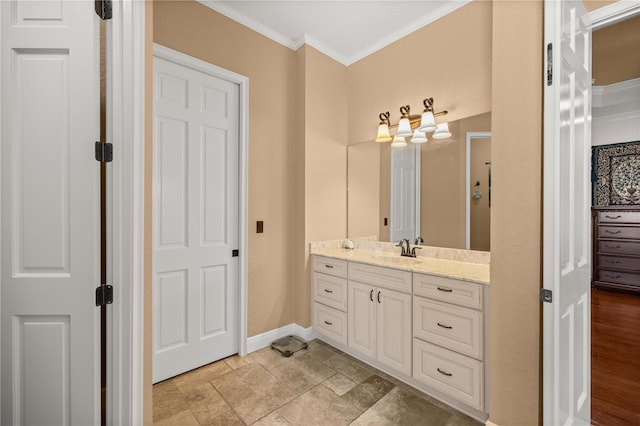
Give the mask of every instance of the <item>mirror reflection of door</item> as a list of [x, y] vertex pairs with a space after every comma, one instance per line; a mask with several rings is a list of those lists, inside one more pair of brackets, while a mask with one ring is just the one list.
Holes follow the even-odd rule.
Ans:
[[488, 137], [472, 137], [470, 140], [469, 149], [470, 153], [469, 160], [469, 171], [467, 183], [470, 194], [468, 199], [469, 207], [469, 250], [490, 251], [490, 217], [491, 195], [491, 136]]
[[420, 205], [418, 201], [420, 197], [420, 145], [411, 144], [404, 148], [391, 148], [391, 178], [390, 197], [391, 201], [390, 212], [390, 242], [396, 242], [405, 239], [412, 241], [420, 234]]

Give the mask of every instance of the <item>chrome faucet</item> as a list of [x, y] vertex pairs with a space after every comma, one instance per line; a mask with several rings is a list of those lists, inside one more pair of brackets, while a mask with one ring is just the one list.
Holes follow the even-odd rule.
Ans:
[[406, 256], [410, 255], [410, 243], [408, 239], [402, 239], [397, 246], [400, 247], [401, 247], [401, 256]]
[[422, 245], [424, 242], [423, 238], [420, 236], [419, 236], [415, 238], [414, 244], [417, 245]]

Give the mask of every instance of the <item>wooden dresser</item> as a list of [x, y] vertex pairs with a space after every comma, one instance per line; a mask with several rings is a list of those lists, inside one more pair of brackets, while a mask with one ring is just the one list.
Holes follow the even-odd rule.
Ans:
[[607, 207], [592, 207], [593, 237], [592, 286], [598, 288], [605, 288], [629, 291], [640, 293], [640, 207], [607, 206]]

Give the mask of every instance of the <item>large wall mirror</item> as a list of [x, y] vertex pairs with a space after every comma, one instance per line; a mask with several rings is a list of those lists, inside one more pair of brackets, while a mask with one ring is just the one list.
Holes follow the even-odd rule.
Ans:
[[425, 245], [443, 247], [490, 251], [491, 159], [491, 112], [448, 123], [452, 136], [443, 140], [430, 140], [423, 144], [410, 144], [405, 148], [391, 148], [389, 143], [368, 142], [348, 146], [348, 238], [373, 237], [381, 241], [398, 241], [403, 238], [414, 239], [421, 235]]

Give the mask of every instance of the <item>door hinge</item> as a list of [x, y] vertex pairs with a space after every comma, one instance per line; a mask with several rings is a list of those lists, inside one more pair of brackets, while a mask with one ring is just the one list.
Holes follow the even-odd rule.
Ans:
[[546, 289], [545, 290], [544, 288], [540, 290], [539, 297], [540, 302], [552, 303], [552, 294], [553, 296], [552, 290]]
[[95, 158], [97, 161], [107, 163], [112, 162], [113, 158], [113, 145], [110, 143], [95, 142]]
[[547, 44], [547, 86], [551, 86], [553, 82], [553, 50], [552, 43]]
[[94, 0], [95, 7], [95, 11], [99, 17], [103, 20], [108, 20], [112, 18], [112, 0]]
[[102, 306], [113, 303], [113, 286], [109, 285], [102, 285], [96, 288], [96, 306]]
[[239, 255], [239, 251], [238, 249], [234, 249], [233, 251], [232, 249], [232, 257], [238, 257]]

